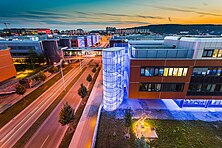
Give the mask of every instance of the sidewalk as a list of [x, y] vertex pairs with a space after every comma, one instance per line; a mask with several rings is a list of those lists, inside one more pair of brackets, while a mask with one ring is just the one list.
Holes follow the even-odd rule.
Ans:
[[102, 74], [102, 68], [101, 70], [91, 93], [88, 101], [82, 115], [75, 132], [73, 137], [70, 143], [69, 148], [89, 148], [91, 147], [94, 131], [96, 124], [98, 112], [99, 107], [102, 102], [103, 95]]

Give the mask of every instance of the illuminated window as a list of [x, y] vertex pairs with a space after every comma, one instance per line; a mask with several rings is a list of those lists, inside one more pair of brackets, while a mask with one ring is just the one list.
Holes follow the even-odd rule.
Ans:
[[222, 57], [222, 48], [220, 51], [219, 49], [218, 57]]
[[219, 49], [215, 49], [213, 53], [213, 56], [211, 56], [215, 58], [218, 57], [218, 55]]
[[174, 68], [173, 75], [174, 76], [178, 76], [178, 69], [180, 68]]
[[164, 68], [164, 76], [168, 76], [168, 74], [169, 68]]
[[179, 68], [178, 72], [178, 76], [182, 76], [183, 70], [183, 68]]
[[173, 74], [173, 68], [169, 68], [169, 71], [168, 76], [172, 76]]
[[186, 76], [187, 74], [188, 68], [184, 68], [183, 72], [183, 76]]

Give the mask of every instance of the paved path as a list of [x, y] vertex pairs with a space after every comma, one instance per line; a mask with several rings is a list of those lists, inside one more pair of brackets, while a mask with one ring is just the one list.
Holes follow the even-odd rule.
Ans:
[[90, 97], [83, 112], [83, 114], [79, 122], [76, 130], [69, 146], [69, 148], [89, 148], [91, 147], [94, 131], [96, 124], [98, 111], [99, 107], [102, 102], [103, 95], [102, 74], [102, 69], [101, 69], [93, 89], [91, 93]]
[[[33, 102], [15, 117], [0, 130], [1, 135], [0, 136], [0, 147], [3, 148], [8, 148], [13, 146], [22, 136], [32, 125], [41, 115], [51, 104], [59, 95], [63, 90], [63, 80], [61, 79], [58, 81], [45, 92], [40, 96]], [[73, 69], [67, 73], [64, 77], [65, 82], [65, 86], [68, 86], [71, 80], [76, 76], [77, 76], [80, 71], [79, 68], [75, 68], [77, 69]], [[89, 63], [90, 59], [89, 59], [88, 59], [84, 61]]]
[[79, 95], [78, 94], [78, 90], [82, 82], [85, 86], [89, 86], [89, 82], [86, 81], [86, 78], [88, 75], [89, 74], [93, 75], [91, 71], [92, 71], [93, 66], [89, 66], [86, 70], [76, 82], [69, 91], [63, 99], [57, 106], [44, 122], [41, 126], [32, 137], [25, 147], [28, 148], [38, 148], [42, 147], [53, 148], [58, 147], [67, 129], [67, 126], [61, 126], [61, 125], [58, 121], [58, 115], [65, 102], [68, 102], [75, 110], [76, 111], [81, 101], [81, 99]]

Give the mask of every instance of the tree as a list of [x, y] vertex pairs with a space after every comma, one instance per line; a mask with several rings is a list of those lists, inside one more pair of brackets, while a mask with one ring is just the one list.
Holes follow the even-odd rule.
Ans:
[[46, 63], [46, 59], [45, 55], [41, 54], [39, 55], [37, 55], [37, 61], [39, 65]]
[[32, 65], [32, 69], [36, 68], [35, 67], [35, 64], [37, 61], [38, 56], [36, 52], [32, 49], [31, 50], [30, 48], [29, 53], [26, 60], [24, 61], [28, 64], [31, 64]]
[[95, 66], [92, 70], [93, 74], [94, 73], [96, 72], [96, 68]]
[[93, 81], [92, 80], [92, 76], [90, 74], [88, 75], [86, 80], [89, 82]]
[[20, 95], [23, 95], [26, 91], [26, 89], [23, 85], [19, 84], [16, 88], [16, 93]]
[[126, 109], [125, 114], [125, 125], [128, 129], [131, 125], [132, 123], [132, 112], [131, 108], [127, 108], [129, 109]]
[[82, 83], [81, 86], [78, 91], [79, 96], [82, 98], [84, 98], [87, 94], [87, 89]]
[[100, 64], [96, 63], [96, 67], [100, 66], [98, 65]]
[[142, 138], [137, 138], [136, 140], [137, 148], [150, 148], [150, 147], [147, 143], [144, 136], [140, 137]]
[[62, 126], [67, 125], [72, 129], [71, 123], [72, 123], [75, 117], [74, 113], [74, 109], [66, 102], [63, 107], [60, 111], [59, 116], [59, 124], [60, 122]]
[[37, 77], [37, 80], [44, 81], [46, 80], [46, 76], [42, 70], [41, 73], [40, 71]]
[[59, 71], [58, 67], [54, 66], [50, 68], [49, 67], [48, 72], [49, 72], [53, 74], [54, 73], [58, 72]]

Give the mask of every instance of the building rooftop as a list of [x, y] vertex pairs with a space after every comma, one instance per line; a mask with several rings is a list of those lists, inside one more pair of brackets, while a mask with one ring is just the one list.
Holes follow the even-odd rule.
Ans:
[[111, 47], [113, 48], [108, 48], [102, 50], [104, 51], [119, 51], [124, 49], [124, 47]]

